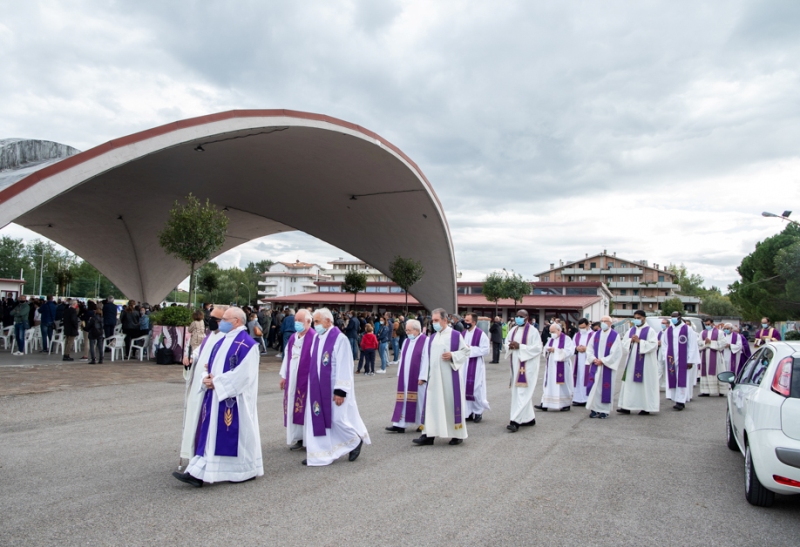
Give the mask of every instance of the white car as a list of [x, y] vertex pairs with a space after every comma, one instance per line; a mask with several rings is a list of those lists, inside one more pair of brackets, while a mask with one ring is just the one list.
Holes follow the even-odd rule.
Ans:
[[800, 342], [773, 342], [757, 349], [735, 377], [731, 371], [718, 374], [719, 381], [730, 383], [726, 420], [727, 444], [731, 450], [740, 450], [744, 456], [745, 468], [745, 496], [748, 502], [754, 505], [768, 507], [773, 504], [775, 493], [788, 495], [800, 494]]

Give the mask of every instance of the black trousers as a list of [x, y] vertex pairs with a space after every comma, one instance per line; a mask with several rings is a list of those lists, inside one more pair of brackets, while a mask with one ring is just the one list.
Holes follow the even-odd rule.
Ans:
[[499, 362], [501, 347], [502, 347], [502, 343], [494, 342], [492, 343], [493, 349], [493, 356], [492, 361], [495, 362]]

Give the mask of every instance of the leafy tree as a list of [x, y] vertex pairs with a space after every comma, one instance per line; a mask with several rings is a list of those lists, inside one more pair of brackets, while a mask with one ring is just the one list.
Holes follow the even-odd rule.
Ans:
[[482, 286], [482, 293], [487, 301], [494, 302], [495, 304], [495, 316], [498, 316], [498, 303], [500, 299], [505, 297], [505, 276], [497, 272], [492, 272], [485, 279]]
[[[17, 279], [22, 271], [24, 276], [32, 281], [34, 272], [30, 262], [25, 254], [25, 245], [22, 240], [5, 236], [0, 237], [0, 277]], [[34, 286], [32, 283], [29, 288], [26, 283], [26, 290], [31, 293]]]
[[424, 269], [421, 263], [410, 258], [405, 258], [398, 255], [394, 259], [390, 264], [389, 268], [391, 280], [405, 291], [405, 314], [408, 315], [408, 289], [420, 280], [424, 275]]
[[201, 204], [197, 198], [190, 193], [187, 197], [187, 203], [183, 205], [176, 201], [164, 228], [159, 234], [159, 243], [166, 252], [187, 263], [190, 267], [190, 274], [189, 295], [191, 295], [195, 284], [195, 267], [211, 259], [216, 252], [224, 245], [228, 221], [224, 212], [220, 211], [207, 199], [205, 205]]
[[366, 290], [367, 282], [367, 277], [366, 273], [355, 270], [349, 270], [345, 276], [341, 287], [344, 292], [354, 293], [354, 308], [358, 292], [362, 292]]
[[710, 293], [702, 298], [702, 312], [707, 315], [716, 316], [736, 316], [740, 315], [740, 312], [736, 306], [732, 303], [728, 297], [715, 293]]
[[515, 273], [505, 277], [503, 285], [504, 290], [503, 292], [504, 298], [510, 298], [514, 300], [515, 308], [517, 303], [522, 301], [525, 295], [531, 295], [531, 283], [524, 280], [520, 274]]
[[682, 315], [684, 311], [684, 306], [682, 301], [678, 297], [674, 297], [665, 300], [661, 306], [661, 315], [670, 316], [674, 311], [680, 312]]
[[268, 272], [270, 268], [275, 262], [269, 259], [265, 259], [255, 263], [251, 263], [259, 275], [262, 276], [267, 272]]
[[671, 264], [666, 268], [670, 271], [676, 274], [675, 283], [681, 286], [680, 294], [688, 296], [703, 296], [705, 293], [705, 289], [703, 288], [704, 278], [697, 274], [689, 274], [684, 264], [678, 266]]
[[800, 227], [789, 223], [782, 232], [757, 243], [754, 251], [744, 258], [737, 270], [741, 278], [729, 286], [731, 301], [741, 309], [743, 317], [749, 320], [756, 320], [764, 315], [778, 322], [800, 314], [800, 294], [798, 294], [798, 271], [795, 266], [800, 262], [798, 247], [800, 240]]
[[218, 287], [218, 280], [217, 273], [210, 269], [201, 269], [198, 273], [198, 288], [205, 293], [213, 293]]

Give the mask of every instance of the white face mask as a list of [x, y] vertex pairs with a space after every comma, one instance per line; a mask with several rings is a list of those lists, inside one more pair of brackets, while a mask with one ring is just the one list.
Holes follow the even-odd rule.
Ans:
[[585, 333], [589, 331], [589, 329], [584, 327], [581, 327], [580, 330], [581, 333]]

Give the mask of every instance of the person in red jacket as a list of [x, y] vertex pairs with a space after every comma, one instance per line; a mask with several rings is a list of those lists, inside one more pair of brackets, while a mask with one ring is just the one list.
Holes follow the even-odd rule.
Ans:
[[[365, 328], [365, 333], [362, 338], [360, 347], [365, 356], [364, 373], [366, 375], [374, 375], [375, 357], [376, 350], [378, 347], [378, 341], [376, 337], [373, 333], [373, 326], [368, 323]], [[360, 366], [357, 373], [361, 372]]]

